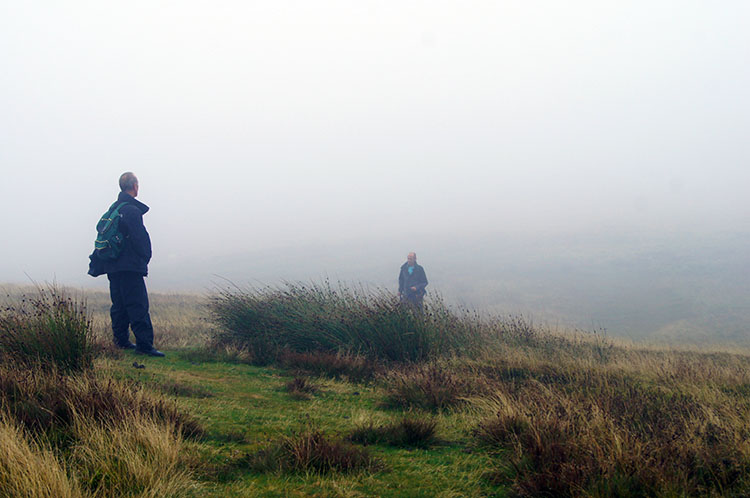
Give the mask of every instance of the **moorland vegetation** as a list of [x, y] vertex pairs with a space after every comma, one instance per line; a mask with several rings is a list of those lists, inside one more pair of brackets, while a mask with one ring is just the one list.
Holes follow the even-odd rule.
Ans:
[[154, 322], [170, 355], [165, 360], [137, 357], [111, 348], [99, 296], [89, 296], [89, 303], [57, 288], [41, 289], [30, 297], [12, 296], [0, 314], [0, 444], [9, 450], [0, 455], [0, 495], [51, 496], [305, 496], [747, 496], [750, 489], [750, 356], [739, 350], [694, 351], [624, 343], [598, 333], [553, 331], [521, 317], [492, 317], [446, 306], [439, 298], [428, 301], [423, 314], [401, 306], [390, 292], [322, 283], [255, 289], [226, 289], [207, 297], [154, 296]]

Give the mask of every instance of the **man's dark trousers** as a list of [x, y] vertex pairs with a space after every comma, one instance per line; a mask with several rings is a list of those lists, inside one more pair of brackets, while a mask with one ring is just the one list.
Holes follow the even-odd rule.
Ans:
[[111, 316], [114, 339], [117, 345], [122, 346], [129, 343], [129, 326], [133, 330], [136, 340], [136, 346], [138, 350], [147, 351], [153, 348], [153, 328], [150, 317], [148, 296], [143, 275], [139, 273], [123, 271], [107, 274], [110, 284], [110, 292], [112, 304], [110, 312]]
[[423, 295], [419, 293], [415, 292], [411, 292], [404, 295], [402, 299], [403, 302], [410, 306], [415, 310], [420, 311], [418, 312], [423, 312], [424, 307], [423, 300]]

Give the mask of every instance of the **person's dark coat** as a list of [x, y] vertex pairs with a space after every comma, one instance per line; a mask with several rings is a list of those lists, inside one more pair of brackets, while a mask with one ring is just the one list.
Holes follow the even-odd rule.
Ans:
[[[399, 276], [399, 292], [405, 296], [410, 297], [422, 297], [425, 293], [425, 287], [429, 284], [423, 267], [415, 263], [412, 274], [410, 275], [408, 270], [409, 266], [408, 262], [401, 265]], [[412, 291], [411, 287], [416, 287], [416, 291]]]
[[88, 274], [96, 277], [100, 275], [121, 272], [134, 272], [144, 276], [148, 275], [147, 267], [152, 255], [151, 243], [149, 235], [143, 223], [143, 216], [150, 208], [125, 192], [120, 192], [117, 203], [128, 202], [120, 210], [122, 217], [119, 224], [119, 230], [125, 237], [125, 242], [120, 256], [115, 260], [101, 260], [94, 251], [90, 256], [90, 262]]

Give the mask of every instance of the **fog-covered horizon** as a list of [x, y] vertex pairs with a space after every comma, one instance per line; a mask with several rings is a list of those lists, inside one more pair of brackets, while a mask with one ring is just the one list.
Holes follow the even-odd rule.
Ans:
[[[557, 240], [611, 240], [600, 250], [582, 243], [569, 246], [596, 267], [622, 241], [634, 262], [654, 244], [673, 255], [701, 238], [745, 241], [750, 229], [750, 204], [747, 199], [750, 115], [750, 33], [745, 26], [750, 7], [746, 2], [470, 2], [154, 2], [5, 2], [0, 10], [0, 144], [2, 233], [0, 282], [52, 281], [104, 290], [107, 281], [85, 276], [96, 221], [117, 195], [117, 177], [130, 170], [140, 178], [140, 200], [153, 208], [144, 218], [155, 248], [148, 283], [156, 290], [206, 289], [217, 275], [242, 283], [340, 275], [388, 286], [406, 253], [415, 249], [439, 283], [442, 270], [449, 276], [439, 287], [452, 294], [463, 269], [487, 273], [487, 293], [517, 290], [518, 309], [550, 309], [565, 290], [550, 284], [542, 293], [523, 282], [533, 265], [509, 278], [501, 269], [522, 258], [535, 243], [549, 253], [538, 265], [567, 280]], [[545, 273], [532, 279], [544, 288]]]

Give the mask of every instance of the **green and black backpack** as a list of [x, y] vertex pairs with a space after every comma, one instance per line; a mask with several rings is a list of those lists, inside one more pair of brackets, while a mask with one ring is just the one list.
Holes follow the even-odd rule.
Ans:
[[114, 260], [118, 258], [122, 250], [125, 239], [124, 235], [120, 232], [119, 227], [120, 220], [122, 216], [120, 210], [127, 202], [116, 203], [116, 201], [100, 219], [96, 227], [97, 233], [97, 237], [95, 241], [95, 252], [100, 259], [107, 260]]

